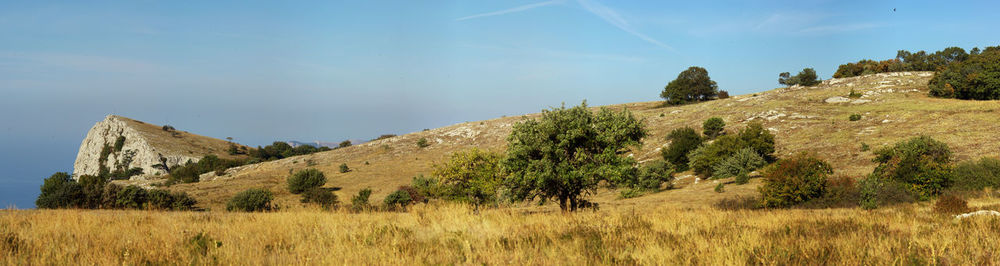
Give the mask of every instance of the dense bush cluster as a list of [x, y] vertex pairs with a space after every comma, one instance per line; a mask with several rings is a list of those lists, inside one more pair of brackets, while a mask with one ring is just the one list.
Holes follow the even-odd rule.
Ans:
[[930, 92], [931, 96], [969, 100], [1000, 100], [1000, 46], [987, 48], [982, 53], [969, 55], [967, 60], [957, 62], [947, 65], [935, 74], [929, 83]]
[[252, 158], [258, 161], [265, 161], [281, 159], [294, 156], [302, 155], [331, 150], [329, 147], [317, 147], [309, 145], [300, 145], [293, 148], [292, 146], [284, 142], [277, 141], [264, 147], [259, 146], [255, 149], [250, 150], [249, 155]]
[[762, 203], [765, 207], [785, 207], [805, 202], [809, 200], [821, 197], [826, 191], [828, 177], [833, 174], [832, 167], [826, 162], [812, 155], [806, 154], [800, 154], [780, 160], [763, 172], [764, 183], [759, 187]]
[[171, 210], [190, 210], [197, 202], [185, 193], [172, 193], [168, 191], [158, 189], [148, 190], [135, 186], [124, 187], [108, 183], [106, 179], [95, 176], [85, 175], [80, 177], [79, 181], [73, 180], [67, 173], [59, 172], [45, 179], [40, 189], [41, 193], [36, 201], [37, 208], [74, 208], [97, 209], [148, 209]]
[[196, 163], [189, 160], [187, 163], [181, 166], [177, 166], [170, 170], [170, 180], [168, 180], [168, 184], [179, 183], [187, 183], [198, 182], [201, 174], [212, 172], [214, 171], [221, 172], [229, 168], [243, 165], [247, 162], [244, 160], [229, 160], [220, 158], [214, 155], [206, 155]]
[[789, 72], [784, 72], [779, 74], [779, 78], [778, 82], [782, 85], [793, 86], [793, 85], [810, 86], [816, 85], [820, 83], [820, 81], [814, 69], [810, 68], [805, 68], [795, 76], [791, 76]]
[[697, 174], [704, 176], [711, 177], [714, 173], [715, 167], [742, 149], [749, 148], [759, 155], [767, 162], [772, 162], [776, 159], [774, 155], [775, 148], [774, 137], [761, 123], [753, 122], [743, 129], [735, 135], [724, 135], [709, 144], [702, 145], [688, 154], [689, 166]]
[[227, 202], [227, 211], [241, 211], [246, 212], [269, 211], [275, 208], [274, 207], [271, 202], [274, 198], [273, 193], [265, 189], [256, 188], [250, 189], [238, 193]]
[[693, 66], [686, 70], [682, 71], [675, 80], [669, 82], [659, 96], [667, 101], [665, 103], [669, 105], [677, 105], [714, 99], [718, 93], [718, 84], [710, 78], [707, 71], [704, 68]]
[[897, 53], [896, 58], [882, 61], [866, 60], [862, 60], [855, 63], [849, 63], [841, 65], [833, 76], [835, 78], [842, 78], [889, 72], [912, 71], [937, 71], [953, 63], [965, 61], [972, 56], [980, 53], [978, 48], [974, 48], [971, 54], [958, 47], [950, 47], [943, 50], [930, 54], [924, 51], [920, 51], [915, 53], [900, 49]]
[[473, 148], [469, 150], [453, 153], [445, 163], [434, 166], [433, 175], [440, 178], [440, 192], [436, 192], [430, 181], [423, 179], [414, 179], [416, 188], [426, 194], [439, 194], [447, 199], [468, 202], [478, 207], [479, 205], [495, 203], [498, 197], [497, 191], [502, 184], [504, 175], [501, 169], [502, 154]]
[[980, 190], [987, 188], [1000, 189], [1000, 159], [985, 157], [977, 161], [967, 161], [957, 164], [952, 171], [955, 188], [961, 190]]

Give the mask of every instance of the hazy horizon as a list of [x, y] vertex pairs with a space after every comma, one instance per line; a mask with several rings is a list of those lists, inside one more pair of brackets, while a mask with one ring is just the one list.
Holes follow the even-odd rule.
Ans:
[[204, 3], [100, 1], [96, 2], [0, 2], [0, 119], [5, 129], [0, 145], [0, 207], [33, 208], [41, 180], [56, 172], [70, 172], [81, 141], [92, 125], [111, 113], [216, 138], [232, 137], [238, 142], [256, 147], [280, 140], [336, 142], [347, 139], [371, 139], [383, 134], [400, 134], [459, 123], [534, 112], [563, 103], [574, 105], [585, 99], [592, 106], [656, 100], [664, 85], [689, 66], [704, 66], [722, 90], [738, 95], [778, 88], [777, 74], [812, 67], [827, 80], [840, 64], [865, 59], [889, 59], [901, 50], [933, 52], [953, 45], [967, 49], [999, 45], [995, 1], [969, 1], [942, 3], [927, 1], [741, 1], [668, 3], [637, 1], [391, 1], [282, 3], [241, 1]]

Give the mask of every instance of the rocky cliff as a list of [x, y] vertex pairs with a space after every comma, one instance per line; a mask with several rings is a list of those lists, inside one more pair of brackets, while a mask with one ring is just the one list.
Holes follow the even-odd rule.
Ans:
[[108, 115], [104, 120], [97, 123], [91, 128], [82, 143], [75, 161], [73, 177], [78, 178], [82, 175], [97, 175], [103, 172], [121, 176], [129, 176], [134, 180], [148, 180], [167, 173], [169, 169], [190, 161], [196, 162], [205, 155], [213, 155], [230, 159], [236, 157], [228, 154], [229, 142], [176, 130], [172, 127], [155, 125], [115, 115]]

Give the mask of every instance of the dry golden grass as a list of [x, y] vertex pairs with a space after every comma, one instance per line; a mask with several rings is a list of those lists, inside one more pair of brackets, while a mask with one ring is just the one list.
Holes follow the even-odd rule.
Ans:
[[230, 143], [224, 140], [198, 135], [179, 129], [176, 130], [176, 136], [169, 132], [162, 130], [161, 126], [119, 116], [115, 116], [125, 122], [132, 128], [137, 130], [149, 144], [163, 154], [176, 154], [197, 157], [201, 157], [207, 155], [215, 155], [221, 158], [228, 159], [246, 159], [247, 155], [229, 155], [228, 150]]
[[[528, 211], [518, 208], [490, 209], [475, 215], [467, 205], [419, 205], [404, 213], [362, 213], [328, 212], [312, 209], [266, 213], [44, 210], [0, 210], [0, 264], [16, 265], [209, 264], [258, 265], [318, 264], [322, 265], [453, 264], [578, 265], [601, 264], [708, 264], [712, 265], [759, 264], [808, 265], [824, 264], [873, 265], [923, 264], [991, 265], [998, 261], [1000, 217], [982, 217], [960, 220], [933, 212], [930, 202], [866, 211], [857, 209], [722, 211], [709, 208], [678, 208], [665, 204], [610, 208], [569, 214], [547, 211]], [[972, 208], [997, 210], [999, 198], [981, 198], [972, 201]], [[199, 233], [207, 237], [200, 247], [194, 240]]]

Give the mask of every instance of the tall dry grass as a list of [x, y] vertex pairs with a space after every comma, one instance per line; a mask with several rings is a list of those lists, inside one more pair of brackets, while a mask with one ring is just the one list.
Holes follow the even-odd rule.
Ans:
[[[456, 205], [416, 206], [406, 213], [354, 213], [305, 210], [270, 213], [255, 213], [51, 210], [20, 210], [0, 211], [0, 262], [10, 265], [123, 264], [337, 264], [561, 264], [566, 265], [599, 264], [870, 264], [878, 265], [922, 263], [969, 264], [993, 264], [1000, 259], [997, 249], [1000, 245], [1000, 218], [982, 217], [958, 221], [951, 217], [933, 212], [930, 202], [870, 211], [851, 209], [744, 211], [723, 211], [707, 208], [684, 209], [658, 206], [649, 210], [625, 208], [568, 214], [543, 212], [529, 213], [515, 209], [493, 209], [474, 214], [468, 206]], [[997, 209], [996, 200], [991, 200], [986, 208]]]

